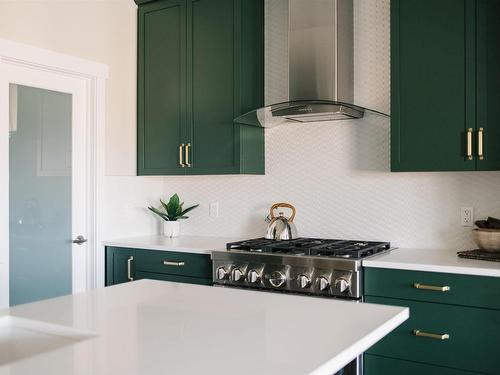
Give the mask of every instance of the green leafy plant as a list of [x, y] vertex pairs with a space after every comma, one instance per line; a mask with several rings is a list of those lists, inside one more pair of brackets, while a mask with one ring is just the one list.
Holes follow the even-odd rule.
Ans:
[[169, 198], [168, 204], [160, 199], [161, 204], [161, 208], [157, 208], [150, 206], [148, 209], [166, 221], [176, 221], [180, 219], [187, 219], [188, 217], [186, 214], [195, 208], [199, 206], [199, 204], [183, 209], [184, 202], [180, 202], [179, 196], [176, 193]]

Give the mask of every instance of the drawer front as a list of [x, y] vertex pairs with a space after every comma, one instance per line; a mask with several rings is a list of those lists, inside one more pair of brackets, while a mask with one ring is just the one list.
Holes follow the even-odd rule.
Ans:
[[473, 375], [477, 373], [460, 370], [441, 367], [407, 361], [384, 357], [377, 356], [366, 354], [364, 357], [364, 375], [424, 375]]
[[212, 285], [212, 279], [199, 278], [195, 277], [182, 276], [178, 275], [160, 274], [145, 272], [136, 272], [136, 280], [145, 279], [158, 280], [175, 282], [195, 284], [206, 285]]
[[[477, 371], [489, 374], [498, 374], [500, 367], [499, 345], [500, 329], [500, 311], [487, 309], [402, 300], [376, 297], [367, 297], [365, 302], [389, 305], [406, 306], [410, 308], [410, 318], [404, 323], [374, 346], [368, 350], [368, 353], [377, 355], [471, 371]], [[450, 338], [443, 340], [433, 338], [418, 336], [414, 334], [415, 329], [424, 334], [429, 333], [437, 335], [448, 334]]]
[[[500, 278], [451, 274], [376, 268], [365, 268], [365, 295], [406, 299], [421, 301], [500, 309]], [[439, 291], [434, 289], [443, 287], [450, 290]], [[416, 288], [415, 284], [419, 284], [420, 289]]]
[[206, 254], [198, 254], [160, 251], [140, 250], [136, 250], [135, 261], [135, 270], [138, 271], [195, 277], [211, 279], [212, 275], [211, 262], [210, 255]]

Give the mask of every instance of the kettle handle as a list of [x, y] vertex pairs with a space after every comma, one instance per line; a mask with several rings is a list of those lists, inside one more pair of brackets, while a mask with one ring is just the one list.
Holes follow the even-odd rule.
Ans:
[[292, 223], [294, 219], [296, 214], [296, 210], [294, 206], [288, 203], [281, 202], [283, 203], [276, 203], [271, 206], [270, 211], [270, 215], [271, 220], [275, 218], [274, 214], [274, 210], [280, 207], [288, 208], [292, 210], [292, 214], [288, 220]]

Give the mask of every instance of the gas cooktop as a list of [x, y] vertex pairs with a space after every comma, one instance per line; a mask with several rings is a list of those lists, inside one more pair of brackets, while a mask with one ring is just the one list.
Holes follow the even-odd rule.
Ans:
[[284, 241], [278, 241], [261, 238], [229, 243], [227, 243], [227, 250], [234, 250], [250, 252], [300, 256], [307, 256], [331, 258], [343, 258], [358, 259], [390, 249], [390, 242], [384, 242], [365, 241], [355, 240], [325, 239], [307, 238], [300, 238]]

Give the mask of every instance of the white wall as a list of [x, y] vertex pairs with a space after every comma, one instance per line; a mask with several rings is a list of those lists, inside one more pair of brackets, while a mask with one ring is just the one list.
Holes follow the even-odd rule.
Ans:
[[107, 92], [105, 169], [108, 176], [104, 178], [102, 234], [103, 238], [109, 238], [151, 233], [156, 230], [157, 222], [146, 211], [145, 206], [158, 198], [162, 191], [162, 178], [129, 177], [136, 175], [136, 16], [137, 8], [132, 0], [0, 0], [0, 38], [11, 40], [103, 63], [109, 66], [110, 75], [107, 84]]
[[135, 175], [135, 155], [136, 133], [135, 129], [136, 119], [136, 19], [136, 6], [132, 0], [12, 0], [0, 0], [0, 38], [11, 40], [107, 64], [110, 68], [110, 75], [108, 83], [106, 145], [106, 172], [111, 175]]

